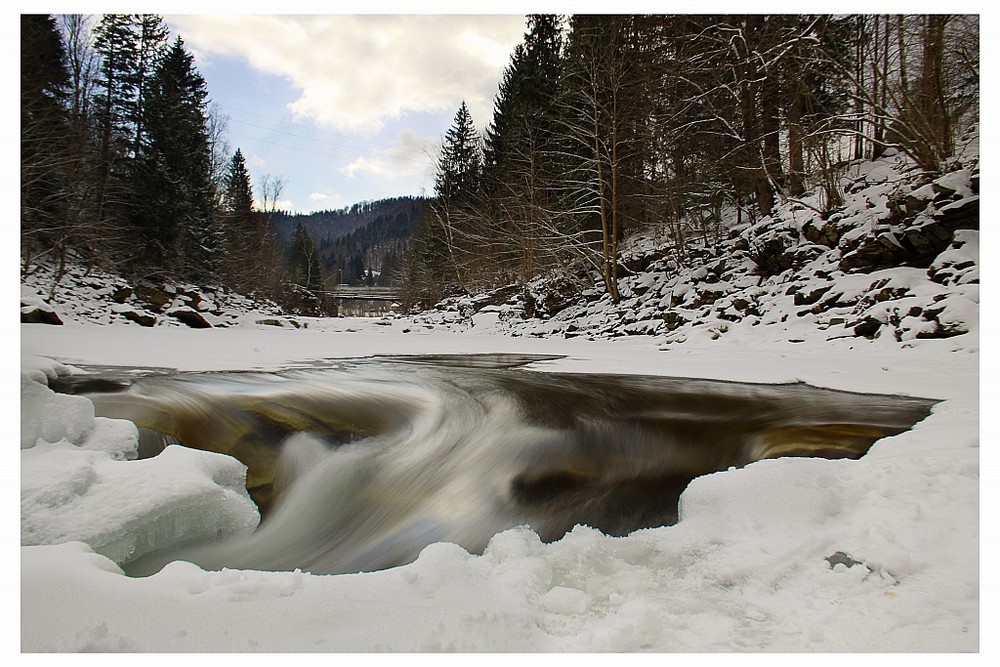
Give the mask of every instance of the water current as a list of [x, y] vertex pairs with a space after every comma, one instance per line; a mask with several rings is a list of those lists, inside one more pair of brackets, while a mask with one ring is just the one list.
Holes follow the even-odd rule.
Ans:
[[761, 385], [663, 377], [548, 373], [523, 367], [544, 358], [492, 356], [357, 359], [275, 373], [157, 373], [128, 377], [108, 371], [71, 378], [58, 389], [89, 396], [100, 416], [130, 419], [140, 427], [140, 457], [154, 456], [170, 443], [230, 454], [248, 465], [247, 488], [265, 517], [254, 535], [237, 541], [189, 546], [149, 555], [125, 566], [130, 575], [150, 574], [178, 557], [208, 568], [244, 568], [339, 573], [375, 570], [410, 562], [430, 543], [447, 540], [479, 553], [496, 532], [527, 523], [546, 541], [556, 540], [579, 523], [616, 535], [677, 522], [678, 497], [694, 477], [778, 456], [861, 457], [876, 439], [904, 431], [929, 413], [932, 400], [846, 393], [797, 384]]

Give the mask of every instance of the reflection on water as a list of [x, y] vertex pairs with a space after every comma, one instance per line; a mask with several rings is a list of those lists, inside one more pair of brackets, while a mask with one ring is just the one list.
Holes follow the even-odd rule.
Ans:
[[929, 413], [931, 400], [843, 393], [801, 385], [759, 385], [659, 377], [541, 373], [517, 367], [550, 357], [476, 356], [348, 360], [331, 367], [271, 373], [213, 373], [160, 375], [133, 379], [125, 391], [113, 385], [62, 387], [88, 394], [101, 416], [131, 419], [142, 428], [144, 450], [153, 453], [169, 442], [231, 454], [248, 465], [248, 489], [266, 516], [255, 536], [233, 543], [208, 545], [170, 554], [155, 554], [128, 566], [132, 574], [151, 573], [176, 556], [213, 568], [295, 569], [334, 573], [378, 569], [411, 561], [429, 542], [451, 541], [478, 552], [497, 531], [528, 523], [546, 540], [557, 539], [579, 522], [615, 535], [675, 522], [679, 495], [693, 477], [776, 456], [860, 457], [879, 438], [906, 430]]

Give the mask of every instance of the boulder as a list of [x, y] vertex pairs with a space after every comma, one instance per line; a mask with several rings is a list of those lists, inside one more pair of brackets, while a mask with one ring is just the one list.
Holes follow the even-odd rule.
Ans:
[[190, 308], [179, 308], [166, 313], [171, 317], [175, 318], [190, 327], [198, 329], [209, 328], [213, 327], [210, 323], [206, 321], [202, 314]]
[[903, 265], [912, 258], [911, 253], [902, 244], [894, 232], [889, 230], [862, 237], [855, 249], [843, 255], [839, 263], [840, 270], [847, 272], [870, 272], [881, 269]]
[[156, 317], [146, 313], [142, 313], [130, 310], [121, 313], [126, 319], [145, 327], [151, 327], [155, 325], [157, 320]]
[[43, 324], [56, 325], [62, 325], [63, 323], [56, 312], [46, 305], [35, 304], [31, 305], [23, 306], [21, 310], [21, 323]]
[[824, 220], [820, 218], [813, 218], [804, 224], [802, 228], [803, 234], [808, 241], [814, 244], [825, 246], [829, 248], [833, 248], [837, 247], [843, 232], [835, 220]]
[[174, 295], [161, 288], [153, 286], [149, 284], [141, 284], [136, 287], [134, 292], [135, 298], [152, 310], [156, 312], [161, 312], [166, 306], [174, 301]]
[[793, 300], [794, 305], [798, 306], [815, 304], [834, 286], [831, 284], [815, 287], [806, 292], [801, 292], [797, 291], [794, 293]]
[[958, 200], [943, 207], [933, 216], [934, 220], [940, 223], [953, 232], [960, 229], [979, 229], [980, 206], [978, 194]]
[[853, 330], [855, 335], [865, 337], [870, 339], [876, 337], [877, 333], [884, 323], [876, 318], [868, 316], [853, 325]]

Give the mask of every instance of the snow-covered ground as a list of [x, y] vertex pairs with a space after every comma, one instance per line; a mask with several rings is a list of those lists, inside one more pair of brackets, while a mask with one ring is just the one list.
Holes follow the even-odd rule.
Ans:
[[[225, 329], [145, 328], [133, 325], [22, 324], [22, 544], [21, 553], [21, 650], [26, 651], [421, 652], [678, 651], [973, 652], [980, 650], [979, 329], [957, 337], [902, 342], [849, 338], [791, 343], [745, 334], [665, 346], [656, 338], [638, 336], [604, 341], [500, 337], [489, 324], [457, 331], [399, 320], [311, 320], [299, 331], [246, 323]], [[481, 556], [449, 544], [433, 544], [411, 565], [373, 573], [320, 576], [300, 572], [206, 571], [180, 561], [145, 579], [126, 578], [113, 560], [125, 550], [192, 535], [246, 533], [255, 521], [231, 458], [179, 448], [151, 460], [129, 461], [130, 425], [95, 418], [85, 399], [52, 394], [39, 380], [81, 364], [166, 367], [186, 370], [280, 368], [321, 359], [386, 354], [485, 352], [566, 355], [538, 366], [546, 370], [636, 373], [767, 382], [804, 381], [818, 386], [943, 399], [913, 431], [883, 439], [862, 460], [778, 459], [699, 478], [683, 493], [680, 523], [615, 539], [581, 526], [556, 543], [544, 544], [526, 527], [498, 534]]]
[[[74, 268], [56, 291], [44, 269], [21, 279], [22, 314], [64, 324], [20, 324], [21, 340], [21, 651], [267, 652], [967, 652], [994, 655], [991, 564], [998, 560], [992, 537], [992, 478], [980, 487], [980, 471], [995, 472], [995, 423], [987, 400], [980, 447], [980, 332], [993, 330], [979, 296], [978, 153], [968, 166], [927, 185], [911, 179], [899, 158], [859, 165], [846, 184], [844, 209], [823, 220], [791, 201], [773, 219], [740, 228], [681, 268], [651, 239], [631, 244], [624, 259], [638, 268], [622, 279], [622, 302], [614, 305], [597, 290], [576, 291], [549, 314], [543, 311], [562, 297], [543, 282], [532, 295], [457, 299], [423, 315], [374, 319], [292, 319], [235, 295], [186, 287], [160, 291]], [[800, 381], [827, 388], [939, 399], [930, 416], [905, 433], [882, 439], [861, 460], [775, 459], [698, 478], [683, 493], [678, 524], [611, 538], [581, 525], [556, 543], [544, 544], [526, 527], [498, 533], [480, 556], [444, 542], [427, 547], [414, 563], [384, 571], [346, 575], [201, 569], [180, 561], [145, 579], [125, 577], [118, 565], [151, 549], [187, 539], [246, 535], [260, 519], [243, 486], [244, 467], [230, 457], [174, 446], [152, 459], [135, 461], [136, 434], [132, 423], [97, 418], [88, 399], [52, 393], [45, 381], [85, 365], [211, 370], [282, 369], [329, 359], [380, 355], [479, 353], [560, 355], [532, 367], [551, 372], [612, 372], [769, 383]], [[962, 225], [943, 249], [925, 234], [958, 208], [976, 211], [976, 226]], [[933, 261], [897, 266], [892, 258], [903, 238], [933, 247]], [[887, 215], [890, 199], [916, 208], [903, 220]], [[982, 389], [989, 392], [990, 356], [986, 349]], [[542, 316], [525, 317], [528, 296]]]

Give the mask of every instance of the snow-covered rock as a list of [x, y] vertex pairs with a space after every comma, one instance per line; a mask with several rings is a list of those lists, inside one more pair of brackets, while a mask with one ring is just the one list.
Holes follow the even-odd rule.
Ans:
[[243, 535], [253, 531], [260, 517], [245, 488], [246, 466], [231, 457], [174, 446], [152, 459], [137, 462], [138, 432], [133, 422], [96, 417], [93, 403], [85, 397], [53, 393], [44, 380], [67, 370], [41, 362], [43, 372], [21, 373], [21, 540], [24, 545], [55, 544], [80, 540], [120, 565], [149, 551], [188, 541]]

